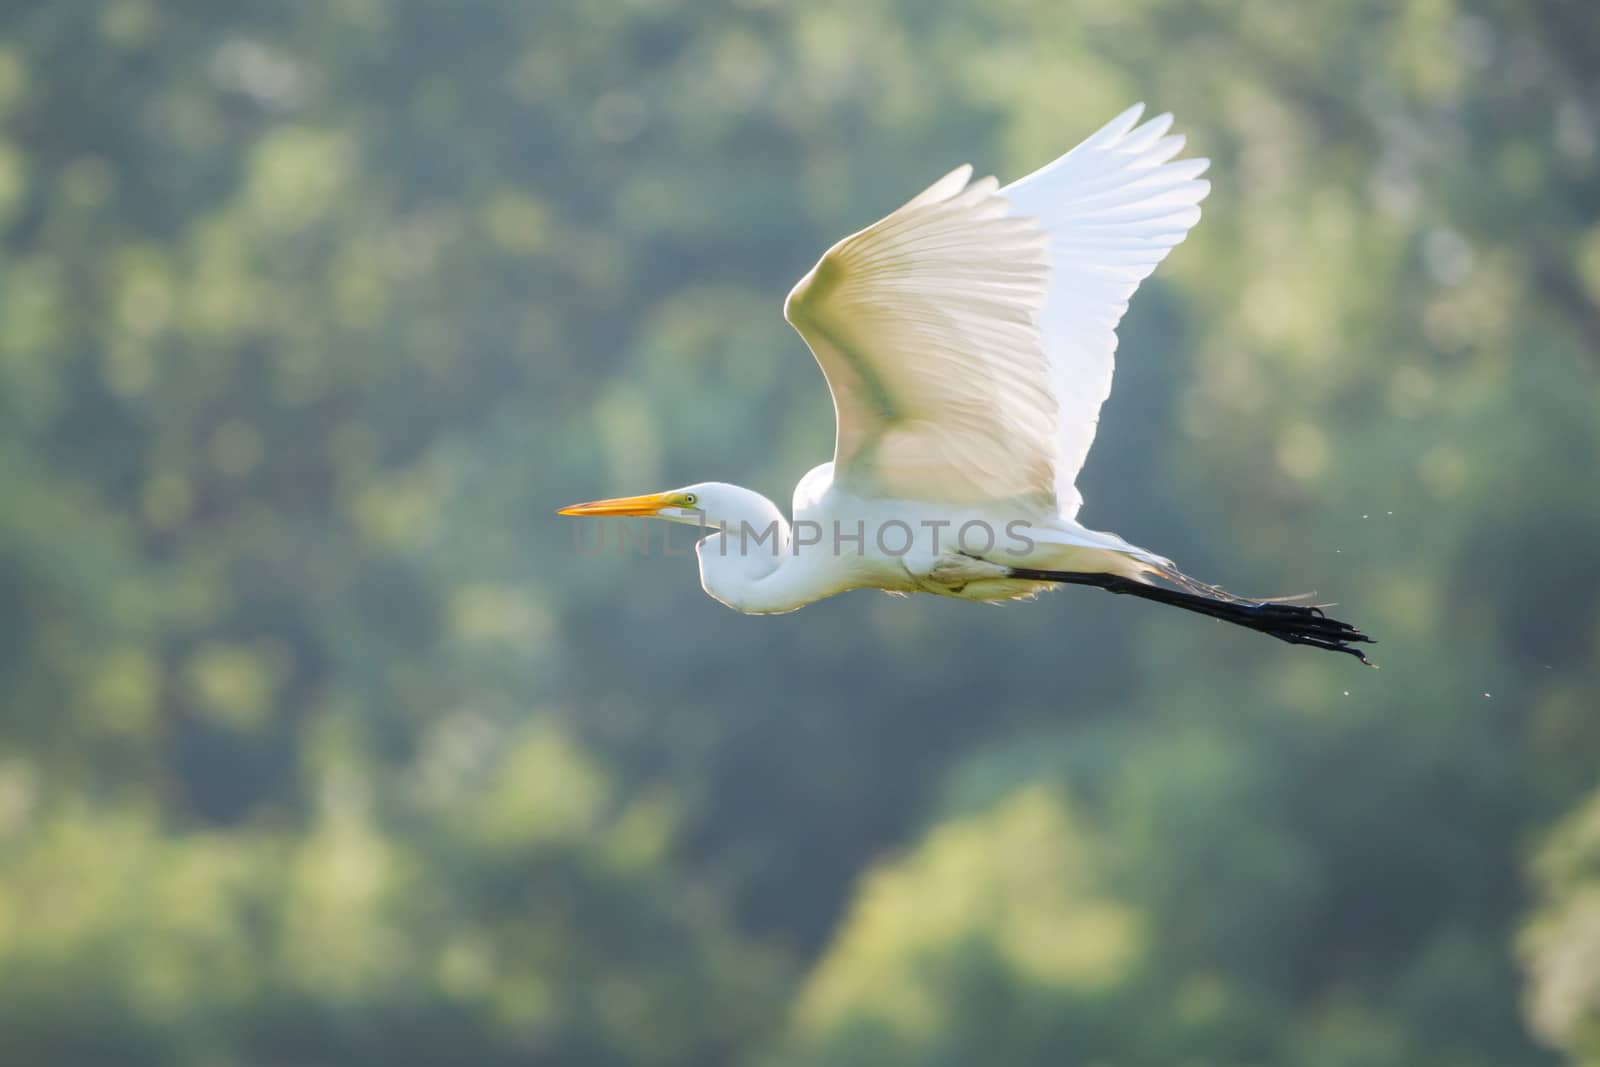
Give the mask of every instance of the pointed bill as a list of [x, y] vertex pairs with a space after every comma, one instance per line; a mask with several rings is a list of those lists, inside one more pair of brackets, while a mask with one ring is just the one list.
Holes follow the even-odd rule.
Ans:
[[664, 508], [676, 506], [677, 502], [676, 493], [656, 493], [636, 496], [608, 499], [572, 505], [559, 510], [557, 514], [575, 516], [654, 516]]

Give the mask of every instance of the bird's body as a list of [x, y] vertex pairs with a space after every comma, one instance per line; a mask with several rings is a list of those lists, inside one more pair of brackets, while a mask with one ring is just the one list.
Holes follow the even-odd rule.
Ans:
[[766, 498], [737, 486], [706, 482], [688, 489], [697, 497], [693, 517], [708, 533], [696, 545], [704, 591], [733, 609], [753, 614], [782, 614], [826, 596], [867, 587], [897, 593], [923, 592], [980, 601], [996, 601], [1031, 596], [1052, 583], [1009, 576], [1011, 567], [1068, 571], [1099, 570], [1133, 576], [1144, 566], [1167, 563], [1111, 535], [1088, 531], [1048, 510], [1018, 502], [932, 507], [925, 501], [860, 496], [835, 481], [831, 462], [813, 469], [796, 487], [791, 522]]
[[1184, 140], [1167, 134], [1170, 115], [1137, 125], [1142, 106], [1124, 113], [1058, 160], [1002, 190], [992, 177], [970, 182], [971, 167], [961, 167], [879, 222], [837, 243], [794, 288], [784, 313], [807, 342], [827, 378], [836, 411], [835, 459], [812, 470], [795, 489], [791, 520], [761, 494], [724, 483], [701, 483], [674, 491], [575, 505], [566, 514], [650, 515], [705, 528], [696, 550], [705, 592], [737, 611], [778, 614], [848, 589], [866, 588], [993, 601], [1021, 598], [1062, 583], [1094, 585], [1199, 611], [1289, 640], [1361, 655], [1350, 643], [1366, 637], [1309, 606], [1244, 600], [1187, 578], [1168, 559], [1076, 522], [1081, 500], [1075, 484], [1110, 388], [1118, 325], [1133, 291], [1198, 220], [1206, 160], [1172, 161]]

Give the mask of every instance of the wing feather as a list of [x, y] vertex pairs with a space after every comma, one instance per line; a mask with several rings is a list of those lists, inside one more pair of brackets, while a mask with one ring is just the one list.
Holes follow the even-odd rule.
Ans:
[[1048, 241], [1037, 222], [1011, 214], [992, 177], [970, 182], [970, 166], [951, 173], [888, 217], [836, 244], [791, 292], [784, 312], [811, 349], [828, 380], [837, 415], [834, 478], [862, 492], [964, 504], [1023, 496], [1048, 501], [1053, 497], [1057, 409], [1038, 328], [1049, 284]]
[[1064, 156], [1002, 190], [1016, 216], [1034, 218], [1050, 237], [1051, 282], [1040, 326], [1058, 410], [1055, 498], [1062, 514], [1073, 519], [1082, 503], [1075, 483], [1095, 436], [1100, 408], [1110, 392], [1117, 340], [1115, 331], [1135, 290], [1200, 218], [1199, 203], [1209, 191], [1209, 183], [1198, 178], [1209, 165], [1206, 159], [1171, 160], [1185, 143], [1181, 136], [1166, 135], [1173, 119], [1164, 113], [1138, 126], [1143, 104], [1125, 111]]
[[889, 216], [834, 245], [790, 293], [784, 313], [806, 341], [828, 380], [837, 418], [834, 478], [863, 493], [960, 503], [1026, 498], [1074, 518], [1082, 501], [1075, 486], [1112, 381], [1117, 327], [1135, 290], [1197, 221], [1210, 183], [1200, 179], [1208, 160], [1172, 160], [1185, 144], [1164, 114], [1139, 125], [1142, 104], [1123, 112], [1062, 157], [1001, 191], [992, 177], [973, 181], [970, 165], [954, 170]]

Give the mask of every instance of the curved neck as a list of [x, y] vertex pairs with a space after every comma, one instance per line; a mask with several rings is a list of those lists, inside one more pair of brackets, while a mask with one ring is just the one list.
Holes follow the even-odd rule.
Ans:
[[719, 516], [715, 531], [696, 545], [703, 590], [709, 595], [732, 609], [747, 613], [777, 613], [793, 610], [816, 598], [804, 572], [806, 561], [794, 555], [791, 526], [772, 502], [761, 499], [764, 507], [752, 508], [753, 514], [740, 517]]

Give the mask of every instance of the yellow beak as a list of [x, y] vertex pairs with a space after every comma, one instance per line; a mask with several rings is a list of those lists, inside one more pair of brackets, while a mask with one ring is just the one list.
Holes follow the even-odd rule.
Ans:
[[599, 515], [620, 516], [652, 516], [665, 507], [675, 506], [675, 496], [670, 493], [657, 493], [630, 497], [616, 498], [572, 505], [559, 510], [557, 514], [579, 516]]

